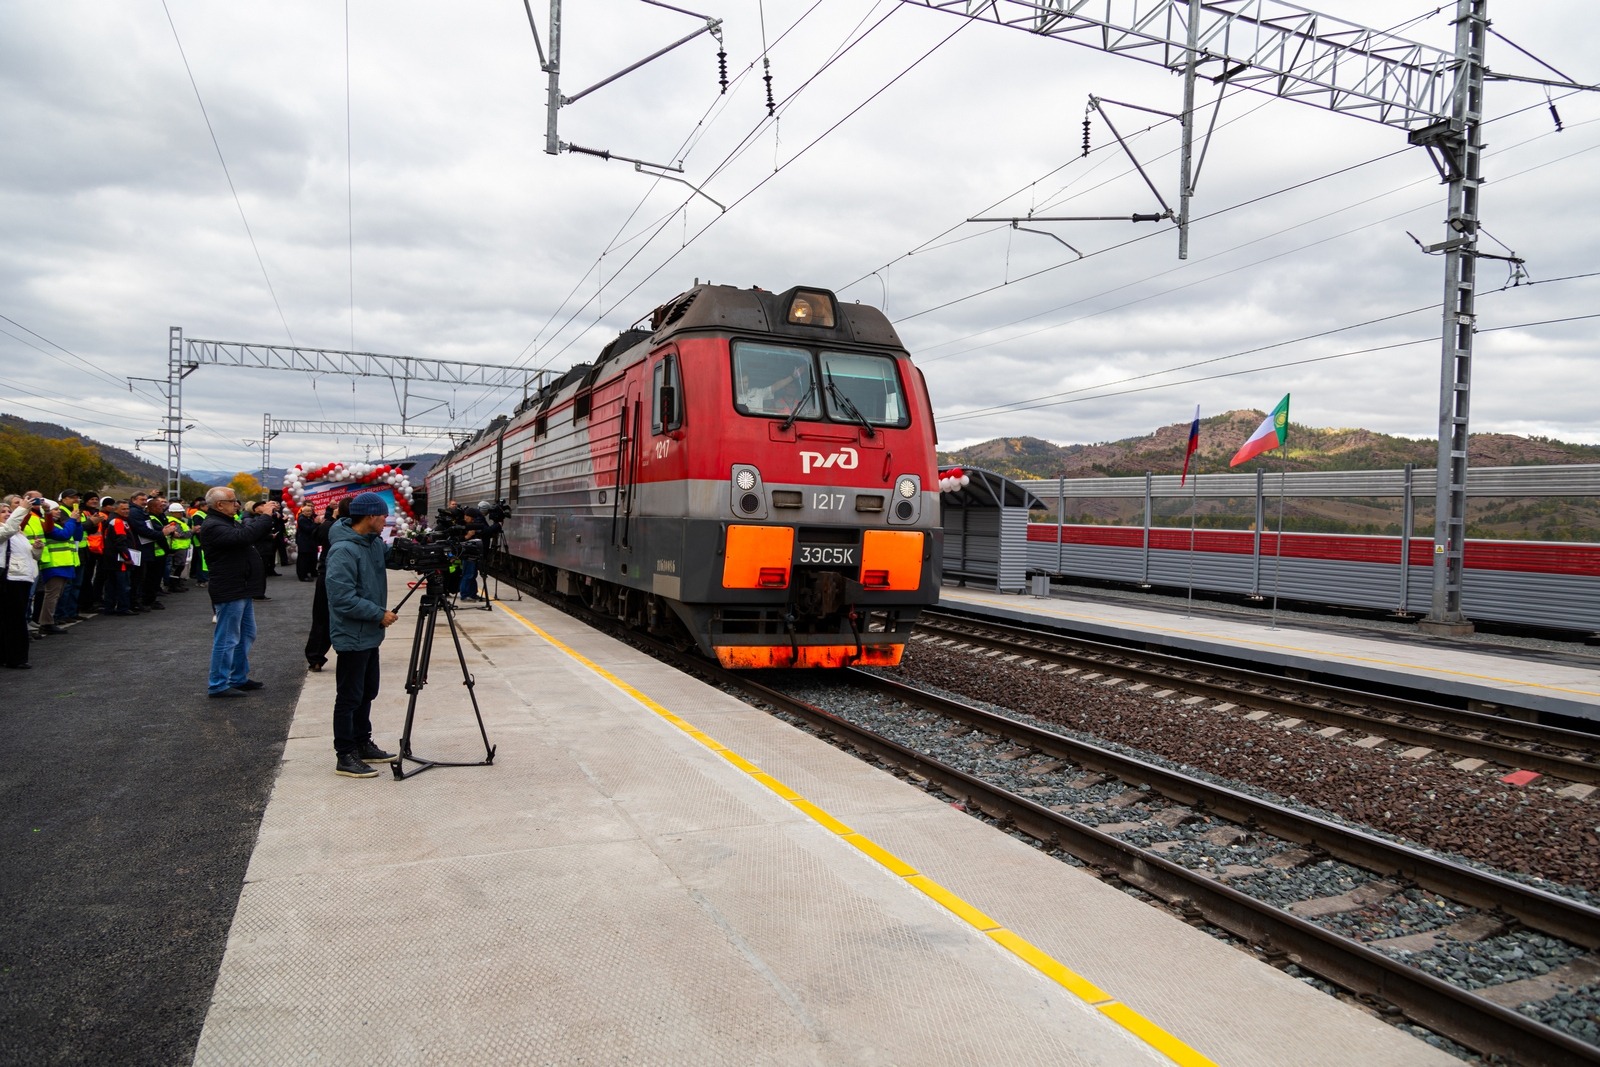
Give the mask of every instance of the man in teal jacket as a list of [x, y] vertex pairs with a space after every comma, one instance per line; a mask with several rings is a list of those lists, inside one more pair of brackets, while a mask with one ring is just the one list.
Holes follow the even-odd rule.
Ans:
[[336, 673], [337, 687], [333, 718], [337, 775], [370, 779], [380, 773], [367, 764], [389, 762], [395, 758], [372, 742], [371, 707], [380, 683], [379, 648], [386, 630], [398, 617], [386, 607], [388, 548], [379, 536], [389, 512], [384, 499], [376, 493], [361, 493], [352, 500], [349, 517], [339, 520], [330, 530], [328, 551], [325, 557], [325, 583], [328, 600], [330, 641], [337, 654]]

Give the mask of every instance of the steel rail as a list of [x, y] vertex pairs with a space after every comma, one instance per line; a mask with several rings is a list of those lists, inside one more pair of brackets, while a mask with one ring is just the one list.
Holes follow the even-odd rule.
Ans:
[[[1411, 1019], [1481, 1052], [1505, 1056], [1526, 1065], [1600, 1064], [1600, 1049], [1405, 964], [1223, 884], [991, 784], [841, 718], [735, 673], [710, 669], [722, 681], [805, 720], [823, 734], [926, 779], [950, 795], [1053, 848], [1061, 849], [1184, 912], [1186, 917], [1198, 916], [1272, 956], [1279, 954], [1347, 990], [1391, 1002]], [[931, 695], [911, 690], [919, 703]], [[852, 671], [853, 680], [873, 677]]]
[[1600, 947], [1600, 909], [1585, 904], [1321, 818], [1276, 805], [1220, 785], [853, 668], [849, 677], [864, 687], [959, 720], [1032, 749], [1072, 761], [1137, 785], [1146, 785], [1179, 803], [1204, 809], [1234, 821], [1258, 827], [1277, 836], [1308, 844], [1377, 872], [1399, 874], [1428, 889], [1477, 908], [1504, 912], [1530, 927], [1590, 948]]
[[[1600, 749], [1600, 737], [1579, 732], [1313, 681], [1278, 676], [1243, 667], [1107, 643], [959, 615], [947, 616], [1013, 637], [987, 637], [944, 628], [937, 621], [942, 612], [922, 612], [917, 628], [999, 646], [1038, 658], [1077, 665], [1090, 665], [1149, 682], [1180, 686], [1202, 696], [1268, 706], [1299, 717], [1346, 728], [1360, 728], [1414, 744], [1444, 749], [1581, 783], [1600, 784], [1600, 765], [1585, 759], [1549, 754], [1513, 745], [1397, 722], [1381, 716], [1343, 710], [1279, 695], [1235, 688], [1224, 682], [1174, 677], [1172, 673], [1130, 664], [1105, 662], [1094, 653], [1142, 658], [1173, 671], [1210, 671], [1250, 684], [1277, 688], [1296, 686], [1316, 698], [1371, 705], [1382, 712], [1412, 716], [1558, 748], [1593, 751]], [[1018, 637], [1077, 645], [1092, 649], [1089, 654], [1024, 644]]]

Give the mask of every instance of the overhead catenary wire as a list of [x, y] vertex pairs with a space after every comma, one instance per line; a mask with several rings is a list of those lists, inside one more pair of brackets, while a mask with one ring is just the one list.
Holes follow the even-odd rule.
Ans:
[[[1146, 233], [1130, 239], [1087, 253], [1080, 259], [1076, 258], [1062, 261], [1000, 284], [988, 286], [896, 319], [897, 324], [941, 310], [996, 291], [1003, 288], [1073, 265], [1084, 260], [1122, 249], [1160, 235], [1159, 233]], [[1407, 150], [1403, 149], [1375, 157], [1367, 161], [1311, 178], [1305, 181], [1240, 202], [1197, 217], [1192, 221], [1191, 225], [1201, 223], [1279, 195], [1305, 187], [1327, 178], [1332, 177], [1403, 154]], [[936, 345], [933, 349], [972, 338], [1008, 325], [1012, 325], [1081, 303], [1094, 297], [1086, 297], [1064, 305], [1025, 317], [1000, 326], [990, 328]], [[1497, 183], [1503, 183], [1521, 175], [1566, 160], [1593, 150], [1598, 146], [1588, 146], [1541, 164], [1505, 175], [1497, 179]], [[1130, 287], [1166, 274], [1188, 269], [1213, 257], [1205, 257], [1197, 260], [1190, 260], [1164, 271], [1125, 284], [1107, 292]], [[1551, 135], [1548, 131], [1507, 146], [1493, 153], [1486, 152], [1484, 156], [1498, 155]], [[1426, 183], [1432, 179], [1424, 177], [1398, 188], [1402, 189]], [[1256, 239], [1256, 241], [1286, 232], [1294, 227], [1285, 227]], [[1375, 201], [1385, 194], [1381, 194], [1360, 202], [1354, 206]], [[1400, 216], [1396, 215], [1377, 221], [1382, 222], [1390, 221]], [[922, 360], [928, 362], [946, 357], [936, 356]], [[1301, 248], [1307, 248], [1321, 242], [1314, 242]], [[1600, 120], [1587, 120], [1592, 123]]]
[[209, 134], [252, 248], [275, 307], [291, 344], [296, 343], [272, 283], [264, 259], [261, 254], [207, 111], [196, 80], [191, 69], [166, 0], [161, 1], [187, 75], [199, 106]]
[[[697, 230], [619, 298], [613, 301], [613, 307], [630, 296], [677, 258], [680, 254], [763, 186], [798, 160], [840, 126], [881, 95], [961, 32], [969, 24], [963, 21], [952, 31], [829, 126], [823, 132], [728, 204], [727, 209]], [[770, 119], [763, 117], [755, 126], [710, 174], [714, 177], [750, 146]], [[613, 273], [613, 279], [634, 262], [682, 208], [678, 208], [666, 215], [642, 246]], [[889, 13], [829, 58], [831, 63], [884, 23], [897, 8], [891, 8]], [[571, 314], [552, 336], [551, 343], [596, 300], [591, 296]], [[565, 352], [582, 337], [581, 332], [539, 363], [537, 369], [543, 369]], [[805, 86], [803, 85], [779, 105], [780, 110], [794, 99]], [[526, 355], [513, 362], [514, 367], [526, 365]], [[541, 353], [541, 349], [534, 352], [535, 357]], [[708, 176], [702, 183], [712, 180]]]
[[[1182, 386], [1346, 358], [1390, 351], [1421, 344], [1438, 344], [1438, 336], [1430, 336], [1361, 349], [1323, 355], [1201, 376], [1176, 382], [1154, 384], [1098, 393], [1094, 395], [1016, 405], [1007, 410], [1012, 412], [1038, 409]], [[1600, 312], [1478, 329], [1479, 334], [1581, 321], [1600, 319]], [[965, 421], [969, 418], [989, 417], [957, 413], [940, 416], [940, 424]]]
[[[663, 179], [656, 174], [635, 206], [624, 219], [611, 238], [530, 340], [512, 361], [513, 366], [525, 366], [531, 349], [535, 358], [543, 351], [543, 346], [537, 347], [539, 340], [577, 293], [583, 289], [591, 274], [602, 269], [605, 258], [619, 247], [624, 247], [636, 237], [622, 239], [622, 233], [638, 214]], [[712, 124], [725, 113], [755, 67], [756, 60], [752, 60], [714, 98], [671, 157], [682, 165]], [[645, 227], [652, 239], [678, 214], [686, 210], [686, 202], [675, 206]], [[774, 47], [785, 39], [820, 6], [823, 0], [817, 0], [798, 16], [773, 42]], [[563, 322], [552, 336], [552, 341], [561, 335], [592, 301], [586, 302]], [[473, 411], [494, 393], [486, 389], [463, 409], [463, 413]], [[547, 369], [554, 356], [539, 363], [535, 370]], [[556, 355], [570, 347], [570, 341]]]
[[[975, 409], [941, 417], [941, 421], [953, 421], [1008, 413], [1029, 408], [1024, 406], [1050, 406], [1041, 402], [1088, 392], [1098, 392], [1131, 382], [1162, 376], [1325, 337], [1425, 312], [1437, 312], [1438, 304], [1429, 304], [1350, 324], [1225, 355], [1159, 369], [1141, 374], [1029, 398], [1021, 401]], [[1530, 322], [1517, 325], [1479, 328], [1476, 332], [1483, 333], [1581, 320], [1593, 316], [1578, 316]], [[1600, 277], [1600, 270], [1544, 280], [1544, 284]], [[1298, 365], [1292, 362], [1270, 365], [1259, 369]], [[1483, 296], [1491, 296], [1508, 290], [1487, 291]], [[1438, 339], [1430, 336], [1407, 344]], [[1164, 383], [1173, 387], [1191, 382]], [[1356, 355], [1369, 350], [1359, 350]]]
[[[69, 357], [121, 390], [125, 388], [159, 406], [166, 405], [166, 398], [152, 391], [147, 387], [117, 376], [98, 367], [88, 360], [55, 341], [0, 313], [0, 318]], [[57, 354], [1, 329], [0, 333], [50, 358], [65, 363]], [[213, 435], [219, 440], [232, 444], [232, 437], [217, 430], [196, 417], [188, 414], [186, 418], [192, 419], [197, 427]], [[47, 399], [57, 399], [46, 394], [32, 393], [32, 395]], [[141, 428], [128, 427], [136, 432], [143, 432]], [[61, 397], [65, 401], [71, 398]]]

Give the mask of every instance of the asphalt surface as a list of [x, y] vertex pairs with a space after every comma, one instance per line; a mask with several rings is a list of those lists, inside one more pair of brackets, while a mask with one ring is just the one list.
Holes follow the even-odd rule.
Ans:
[[0, 1064], [186, 1064], [192, 1060], [250, 857], [305, 677], [304, 646], [314, 588], [282, 567], [255, 608], [259, 632], [251, 657], [252, 675], [266, 686], [240, 699], [209, 699], [205, 690], [212, 630], [208, 594], [197, 587], [161, 598], [167, 610], [129, 618], [99, 616], [32, 644], [30, 671], [0, 670], [0, 1019]]

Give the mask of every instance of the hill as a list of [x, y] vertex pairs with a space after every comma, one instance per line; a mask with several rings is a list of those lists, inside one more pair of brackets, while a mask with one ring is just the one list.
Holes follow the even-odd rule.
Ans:
[[[941, 462], [979, 466], [1018, 479], [1142, 476], [1145, 472], [1174, 473], [1182, 469], [1190, 424], [1177, 422], [1151, 434], [1095, 444], [1059, 446], [1033, 437], [1000, 438], [939, 455]], [[1324, 429], [1290, 423], [1287, 466], [1290, 471], [1378, 470], [1402, 468], [1407, 461], [1431, 469], [1437, 457], [1434, 440], [1398, 437], [1363, 429]], [[1504, 434], [1474, 434], [1469, 446], [1473, 466], [1507, 466], [1600, 463], [1600, 447]], [[1266, 416], [1262, 411], [1233, 411], [1201, 420], [1199, 446], [1189, 468], [1200, 473], [1228, 472], [1228, 461]], [[1240, 469], [1280, 469], [1279, 453], [1273, 452]]]
[[[164, 485], [166, 480], [165, 445], [156, 445], [155, 461], [117, 447], [105, 444], [60, 424], [28, 420], [9, 414], [0, 414], [0, 425], [52, 441], [77, 440], [93, 450], [116, 470], [115, 483], [123, 487]], [[210, 485], [226, 484], [238, 471], [184, 469], [186, 491], [197, 492]], [[397, 458], [393, 461], [415, 463], [408, 473], [414, 485], [420, 487], [428, 469], [441, 457], [442, 453], [429, 452]], [[287, 468], [273, 467], [268, 469], [266, 485], [274, 489], [281, 484]], [[243, 468], [249, 473], [259, 475], [259, 469], [253, 465]], [[110, 488], [111, 483], [91, 488]]]
[[0, 414], [0, 424], [51, 440], [77, 439], [98, 452], [101, 458], [115, 467], [127, 482], [134, 484], [161, 484], [165, 478], [165, 467], [151, 462], [125, 450], [104, 444], [59, 424], [27, 420], [10, 414]]
[[[941, 462], [978, 466], [1018, 479], [1136, 477], [1148, 472], [1174, 474], [1181, 470], [1190, 425], [1178, 422], [1147, 435], [1094, 444], [1060, 446], [1032, 437], [1000, 438], [940, 455]], [[1395, 470], [1409, 462], [1431, 471], [1436, 461], [1435, 443], [1351, 428], [1327, 429], [1291, 424], [1286, 465], [1290, 471]], [[1588, 498], [1491, 498], [1469, 500], [1468, 536], [1482, 538], [1563, 541], [1600, 541], [1600, 501]], [[1286, 530], [1395, 535], [1403, 530], [1400, 499], [1349, 500], [1310, 497], [1287, 503]], [[1600, 463], [1600, 447], [1504, 434], [1473, 434], [1468, 451], [1474, 467], [1499, 467]], [[1198, 448], [1189, 470], [1200, 473], [1281, 469], [1277, 452], [1232, 469], [1227, 463], [1266, 416], [1260, 411], [1234, 411], [1202, 420]], [[1065, 520], [1074, 523], [1141, 524], [1141, 501], [1084, 498], [1070, 501]], [[1202, 527], [1248, 529], [1253, 519], [1249, 508], [1232, 501], [1200, 501], [1196, 521]], [[1188, 503], [1163, 501], [1153, 521], [1158, 525], [1188, 525]], [[1432, 500], [1417, 502], [1413, 529], [1432, 530]]]

